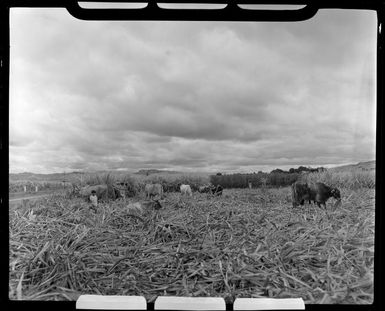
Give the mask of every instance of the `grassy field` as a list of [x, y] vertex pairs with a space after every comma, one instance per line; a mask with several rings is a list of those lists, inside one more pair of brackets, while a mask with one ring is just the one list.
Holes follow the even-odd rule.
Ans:
[[127, 202], [119, 201], [100, 204], [98, 213], [91, 212], [85, 200], [79, 198], [67, 199], [60, 196], [54, 196], [10, 209], [10, 256], [9, 269], [10, 273], [9, 294], [10, 299], [40, 300], [75, 300], [81, 294], [126, 295], [144, 295], [149, 303], [160, 295], [183, 296], [211, 296], [224, 297], [227, 303], [232, 303], [236, 297], [302, 297], [306, 303], [345, 303], [362, 304], [371, 303], [373, 298], [374, 220], [374, 189], [342, 190], [343, 202], [341, 207], [334, 209], [330, 199], [327, 212], [315, 206], [305, 206], [292, 210], [289, 188], [275, 189], [225, 189], [223, 197], [194, 193], [193, 198], [181, 198], [179, 193], [168, 193], [162, 210], [136, 214], [127, 210]]

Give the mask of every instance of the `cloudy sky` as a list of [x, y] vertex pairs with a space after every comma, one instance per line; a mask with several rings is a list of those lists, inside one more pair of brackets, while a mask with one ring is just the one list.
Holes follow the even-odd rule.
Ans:
[[225, 172], [244, 172], [304, 166], [327, 166], [375, 159], [376, 51], [376, 14], [369, 11], [324, 10], [308, 21], [295, 23], [175, 22], [92, 22], [76, 20], [63, 9], [11, 9], [10, 135], [10, 173], [27, 172], [40, 173], [124, 169], [133, 170], [152, 168], [184, 171]]

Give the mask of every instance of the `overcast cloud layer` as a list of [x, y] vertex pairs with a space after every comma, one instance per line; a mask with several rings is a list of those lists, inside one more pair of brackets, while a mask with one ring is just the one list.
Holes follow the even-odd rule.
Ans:
[[242, 172], [294, 167], [301, 165], [323, 166], [371, 160], [375, 159], [376, 17], [374, 12], [329, 10], [319, 12], [313, 20], [297, 23], [150, 22], [89, 22], [76, 20], [63, 9], [11, 9], [10, 135], [10, 172], [28, 172], [45, 173], [81, 170], [139, 169], [150, 168], [196, 171]]

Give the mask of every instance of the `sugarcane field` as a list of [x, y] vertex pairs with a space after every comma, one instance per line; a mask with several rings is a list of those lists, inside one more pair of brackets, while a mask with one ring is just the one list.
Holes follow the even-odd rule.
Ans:
[[[279, 298], [302, 297], [306, 303], [371, 303], [373, 296], [374, 224], [375, 197], [373, 179], [360, 177], [362, 183], [348, 183], [349, 174], [309, 173], [307, 180], [328, 178], [339, 186], [341, 202], [331, 197], [325, 207], [306, 202], [293, 207], [292, 187], [274, 187], [264, 184], [254, 188], [224, 188], [221, 194], [199, 191], [198, 182], [204, 182], [204, 178], [189, 178], [194, 191], [187, 193], [172, 189], [171, 185], [187, 183], [189, 177], [167, 182], [158, 177], [155, 181], [163, 183], [168, 191], [149, 199], [144, 191], [130, 188], [135, 182], [125, 182], [127, 195], [117, 198], [113, 195], [102, 197], [95, 207], [86, 197], [72, 188], [33, 201], [25, 200], [9, 206], [10, 224], [10, 273], [9, 296], [14, 299], [39, 300], [76, 300], [80, 294], [121, 295], [142, 295], [151, 303], [159, 296], [223, 297], [228, 304], [238, 297], [272, 297]], [[105, 191], [115, 180], [111, 174], [89, 178], [92, 183], [105, 183]], [[343, 181], [348, 187], [341, 187]]]

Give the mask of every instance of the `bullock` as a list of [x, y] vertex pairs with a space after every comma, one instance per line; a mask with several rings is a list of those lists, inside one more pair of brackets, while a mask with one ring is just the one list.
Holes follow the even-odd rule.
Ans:
[[180, 186], [180, 190], [182, 194], [183, 195], [187, 195], [192, 196], [192, 191], [190, 185], [183, 184]]
[[118, 193], [120, 198], [126, 199], [128, 192], [128, 183], [126, 182], [115, 182], [114, 186], [113, 186], [115, 191]]
[[92, 186], [88, 185], [86, 186], [81, 188], [80, 190], [80, 194], [81, 196], [89, 198], [93, 191], [95, 191], [97, 197], [99, 198], [107, 193], [107, 185], [96, 185]]
[[222, 195], [223, 189], [224, 188], [220, 185], [216, 185], [218, 186], [212, 186], [211, 190], [212, 194], [217, 195]]
[[313, 183], [309, 185], [309, 194], [308, 198], [316, 203], [320, 208], [322, 204], [326, 210], [326, 201], [330, 198], [332, 197], [336, 199], [336, 206], [340, 204], [341, 202], [341, 195], [339, 189], [331, 187], [328, 186], [323, 183], [317, 182], [318, 183]]
[[299, 204], [303, 205], [305, 200], [309, 200], [309, 203], [311, 198], [310, 195], [310, 189], [307, 183], [303, 183], [296, 181], [298, 182], [293, 183], [291, 187], [292, 193], [292, 203], [294, 208], [296, 208]]
[[140, 214], [144, 212], [146, 210], [153, 209], [158, 210], [163, 207], [162, 206], [159, 201], [160, 200], [152, 200], [148, 201], [140, 202], [129, 203], [127, 206], [127, 210], [131, 211], [132, 212], [136, 212]]
[[146, 184], [145, 186], [145, 190], [146, 198], [152, 198], [152, 196], [156, 196], [159, 195], [161, 199], [163, 196], [163, 188], [161, 184], [157, 183], [158, 184]]
[[209, 193], [218, 195], [222, 195], [223, 189], [224, 188], [220, 185], [215, 186], [211, 184], [207, 185], [204, 185], [199, 187], [198, 190], [200, 193]]
[[210, 185], [203, 185], [205, 186], [200, 186], [198, 189], [199, 192], [202, 193], [207, 193], [211, 192], [211, 188]]
[[147, 209], [153, 209], [158, 210], [162, 208], [162, 206], [159, 201], [160, 200], [151, 200], [153, 201], [148, 201], [142, 202], [142, 206]]

